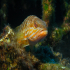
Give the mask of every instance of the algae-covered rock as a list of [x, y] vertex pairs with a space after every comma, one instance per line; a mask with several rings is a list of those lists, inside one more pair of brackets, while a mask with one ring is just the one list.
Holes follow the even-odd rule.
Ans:
[[39, 70], [70, 70], [70, 69], [60, 64], [55, 64], [45, 63], [47, 64], [43, 64], [39, 66]]

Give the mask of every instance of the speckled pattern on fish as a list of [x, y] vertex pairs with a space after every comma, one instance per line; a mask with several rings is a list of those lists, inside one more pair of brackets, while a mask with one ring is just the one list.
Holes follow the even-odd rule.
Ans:
[[30, 45], [34, 45], [39, 42], [47, 36], [48, 32], [46, 23], [42, 20], [37, 17], [37, 16], [32, 15], [30, 16], [29, 16], [24, 20], [20, 26], [18, 26], [17, 31], [15, 34], [16, 34], [17, 43], [20, 44], [24, 44], [24, 46], [26, 46], [30, 44]]

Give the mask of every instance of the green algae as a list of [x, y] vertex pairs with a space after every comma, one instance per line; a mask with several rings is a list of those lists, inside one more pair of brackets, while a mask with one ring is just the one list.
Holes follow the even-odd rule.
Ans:
[[45, 11], [48, 10], [48, 4], [44, 4], [44, 7]]
[[41, 70], [70, 70], [70, 69], [60, 64], [55, 64], [45, 63], [47, 64], [43, 64], [39, 67], [40, 69]]

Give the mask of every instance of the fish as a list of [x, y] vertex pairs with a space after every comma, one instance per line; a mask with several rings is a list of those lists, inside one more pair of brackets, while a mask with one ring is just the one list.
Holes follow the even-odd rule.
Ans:
[[29, 16], [22, 22], [20, 26], [18, 26], [15, 30], [15, 38], [17, 42], [17, 44], [22, 45], [24, 46], [22, 47], [25, 47], [29, 45], [34, 45], [43, 40], [43, 38], [44, 40], [48, 33], [48, 28], [46, 24], [46, 22], [34, 15], [31, 15]]

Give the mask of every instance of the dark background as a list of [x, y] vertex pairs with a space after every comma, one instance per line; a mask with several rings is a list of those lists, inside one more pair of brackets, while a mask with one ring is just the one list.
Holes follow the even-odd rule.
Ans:
[[[8, 24], [12, 25], [10, 26], [14, 28], [22, 23], [27, 16], [31, 15], [35, 15], [39, 17], [40, 18], [42, 18], [42, 7], [41, 0], [13, 0], [9, 1], [9, 0], [7, 2], [7, 23], [4, 24], [10, 23]], [[0, 9], [2, 6], [2, 4], [0, 4]], [[3, 3], [1, 1], [3, 0], [0, 0], [0, 3]], [[3, 16], [0, 16], [0, 18], [1, 17]], [[1, 22], [1, 18], [0, 19]]]

